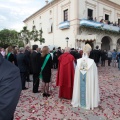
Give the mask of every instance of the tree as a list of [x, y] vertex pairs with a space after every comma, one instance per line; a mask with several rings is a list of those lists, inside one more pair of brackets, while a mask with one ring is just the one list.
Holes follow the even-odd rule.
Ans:
[[32, 31], [27, 30], [27, 27], [23, 27], [23, 31], [22, 29], [20, 33], [18, 33], [18, 35], [19, 39], [23, 41], [25, 43], [23, 44], [28, 44], [29, 43], [30, 45], [30, 40], [34, 40], [36, 43], [36, 41], [40, 41], [40, 44], [45, 43], [45, 40], [42, 36], [43, 32], [42, 29], [38, 31], [37, 29], [36, 31], [36, 26], [33, 26]]
[[8, 45], [17, 46], [18, 44], [18, 35], [17, 37], [18, 33], [18, 32], [14, 30], [13, 30], [4, 29], [0, 31], [0, 46], [5, 47], [10, 46]]

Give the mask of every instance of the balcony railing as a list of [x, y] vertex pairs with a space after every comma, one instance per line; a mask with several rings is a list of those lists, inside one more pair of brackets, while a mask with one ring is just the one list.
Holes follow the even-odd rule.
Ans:
[[106, 24], [94, 21], [83, 19], [81, 20], [80, 21], [80, 26], [84, 26], [89, 27], [98, 28], [102, 30], [106, 30], [116, 32], [120, 32], [120, 27]]
[[66, 29], [70, 28], [70, 22], [68, 21], [63, 21], [65, 22], [61, 22], [58, 27], [60, 28], [58, 29]]

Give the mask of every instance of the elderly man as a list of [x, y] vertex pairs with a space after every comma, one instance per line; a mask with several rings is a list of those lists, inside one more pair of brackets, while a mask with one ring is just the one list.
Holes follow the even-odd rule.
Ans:
[[17, 104], [20, 96], [21, 90], [21, 83], [20, 72], [18, 68], [13, 64], [4, 59], [0, 53], [0, 120], [11, 120], [13, 119], [13, 115]]
[[70, 48], [66, 47], [68, 48], [65, 48], [65, 53], [63, 54], [58, 58], [59, 62], [58, 66], [57, 81], [57, 86], [60, 86], [59, 95], [60, 99], [61, 98], [71, 99], [72, 97], [73, 88], [74, 72], [74, 62], [75, 58], [68, 52], [70, 52]]
[[98, 104], [100, 100], [99, 92], [98, 77], [98, 73], [96, 65], [94, 61], [95, 60], [90, 59], [89, 57], [91, 49], [91, 46], [88, 44], [86, 44], [83, 50], [83, 54], [82, 58], [78, 59], [77, 61], [77, 65], [75, 71], [74, 83], [73, 92], [72, 103], [73, 107], [82, 107], [82, 108], [90, 110], [91, 108], [93, 111], [94, 107], [98, 107]]
[[25, 50], [22, 46], [19, 50], [20, 53], [17, 55], [17, 60], [18, 66], [20, 70], [20, 72], [22, 83], [22, 90], [26, 90], [28, 88], [25, 87], [26, 77], [27, 67], [29, 63], [28, 62], [27, 57], [24, 53]]

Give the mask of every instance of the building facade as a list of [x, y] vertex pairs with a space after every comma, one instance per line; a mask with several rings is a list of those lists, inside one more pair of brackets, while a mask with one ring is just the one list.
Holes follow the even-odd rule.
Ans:
[[[96, 45], [98, 45], [100, 49], [112, 50], [113, 49], [119, 49], [120, 45], [120, 5], [119, 0], [53, 0], [52, 2], [48, 3], [42, 8], [35, 13], [31, 15], [31, 16], [24, 20], [24, 22], [26, 25], [28, 30], [32, 31], [33, 26], [35, 26], [38, 31], [42, 28], [43, 32], [43, 38], [45, 38], [45, 43], [41, 45], [51, 45], [60, 46], [64, 49], [67, 45], [68, 46], [72, 48], [82, 48], [82, 47], [85, 43], [89, 43], [94, 49]], [[32, 39], [30, 44], [41, 44], [38, 42], [34, 43]]]

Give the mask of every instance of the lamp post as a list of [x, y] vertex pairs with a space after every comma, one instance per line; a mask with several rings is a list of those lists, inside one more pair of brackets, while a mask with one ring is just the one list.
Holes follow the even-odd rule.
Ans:
[[69, 38], [67, 37], [65, 38], [67, 43], [67, 48], [68, 46], [68, 42]]

